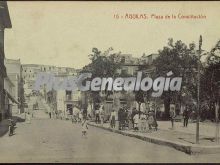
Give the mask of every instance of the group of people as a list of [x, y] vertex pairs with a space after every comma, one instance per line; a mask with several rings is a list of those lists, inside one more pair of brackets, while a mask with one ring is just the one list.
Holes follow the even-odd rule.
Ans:
[[119, 130], [121, 130], [125, 129], [126, 125], [127, 127], [129, 123], [128, 120], [128, 110], [125, 108], [121, 107], [120, 109], [119, 107], [118, 114], [119, 115], [117, 115], [115, 110], [113, 109], [111, 113], [110, 117], [109, 121], [110, 119], [110, 124], [112, 128], [115, 128], [116, 119], [116, 115], [118, 116], [119, 126]]
[[[183, 117], [183, 127], [187, 127], [188, 126], [188, 122], [190, 115], [191, 112], [189, 107], [187, 105], [184, 110], [182, 115]], [[175, 110], [174, 107], [171, 107], [170, 112], [170, 119], [172, 127], [173, 130], [174, 128], [174, 123], [176, 116]]]
[[73, 112], [73, 114], [71, 116], [72, 123], [78, 123], [82, 122], [83, 118], [83, 113], [79, 111], [75, 112]]
[[[158, 126], [156, 119], [155, 114], [153, 111], [145, 112], [139, 111], [138, 112], [136, 108], [133, 108], [131, 112], [126, 108], [123, 108], [123, 107], [119, 109], [118, 114], [119, 130], [123, 130], [126, 128], [130, 129], [134, 129], [135, 131], [139, 131], [138, 130], [143, 132], [151, 129], [154, 128], [157, 130], [157, 126]], [[116, 118], [116, 113], [114, 109], [113, 109], [110, 116], [110, 124], [111, 128], [115, 128]]]
[[63, 117], [62, 113], [58, 112], [57, 110], [55, 111], [52, 110], [52, 113], [50, 110], [49, 114], [48, 112], [50, 120], [51, 118], [58, 119], [63, 119]]

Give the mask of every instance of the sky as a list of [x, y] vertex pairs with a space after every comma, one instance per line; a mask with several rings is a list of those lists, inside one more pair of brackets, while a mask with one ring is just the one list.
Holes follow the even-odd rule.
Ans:
[[[114, 47], [112, 52], [121, 52], [127, 54], [131, 54], [135, 57], [141, 57], [143, 53], [148, 54], [156, 53], [166, 45], [169, 37], [175, 40], [181, 40], [187, 44], [193, 42], [198, 45], [199, 36], [203, 35], [203, 42], [202, 49], [209, 51], [216, 43], [220, 38], [220, 2], [127, 2], [75, 2], [67, 1], [63, 2], [59, 1], [36, 1], [38, 2], [30, 1], [9, 1], [8, 6], [12, 25], [12, 29], [6, 29], [5, 36], [5, 50], [6, 58], [15, 59], [20, 59], [22, 64], [40, 64], [81, 68], [90, 62], [88, 56], [91, 52], [94, 46], [102, 51], [106, 50], [110, 47]], [[205, 15], [207, 19], [159, 19], [151, 18], [152, 13], [159, 16], [172, 15]], [[146, 14], [149, 19], [125, 19], [125, 14]], [[124, 18], [117, 19], [113, 18], [116, 13]]]

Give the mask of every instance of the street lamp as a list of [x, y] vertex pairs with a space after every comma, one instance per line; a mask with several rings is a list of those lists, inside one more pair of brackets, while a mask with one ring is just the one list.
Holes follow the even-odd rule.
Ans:
[[200, 62], [201, 52], [202, 40], [202, 36], [200, 35], [199, 43], [199, 47], [198, 60], [198, 65], [197, 63], [198, 67], [197, 80], [197, 117], [196, 132], [196, 144], [199, 144], [199, 129], [200, 113]]

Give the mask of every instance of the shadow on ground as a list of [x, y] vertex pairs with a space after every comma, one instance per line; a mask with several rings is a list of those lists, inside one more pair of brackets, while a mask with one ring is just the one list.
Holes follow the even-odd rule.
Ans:
[[[8, 119], [6, 119], [0, 122], [0, 137], [1, 137], [8, 133], [9, 129], [9, 123]], [[22, 118], [17, 116], [13, 116], [12, 119], [17, 123], [21, 122], [25, 122], [25, 119]], [[16, 127], [16, 125], [14, 129], [18, 128]]]
[[0, 137], [4, 136], [8, 131], [9, 130], [8, 125], [9, 123], [7, 119], [0, 122]]

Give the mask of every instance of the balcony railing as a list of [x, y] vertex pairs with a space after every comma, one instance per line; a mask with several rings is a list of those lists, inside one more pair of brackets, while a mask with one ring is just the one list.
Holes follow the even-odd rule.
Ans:
[[66, 99], [67, 101], [71, 101], [72, 99], [72, 95], [66, 95]]

